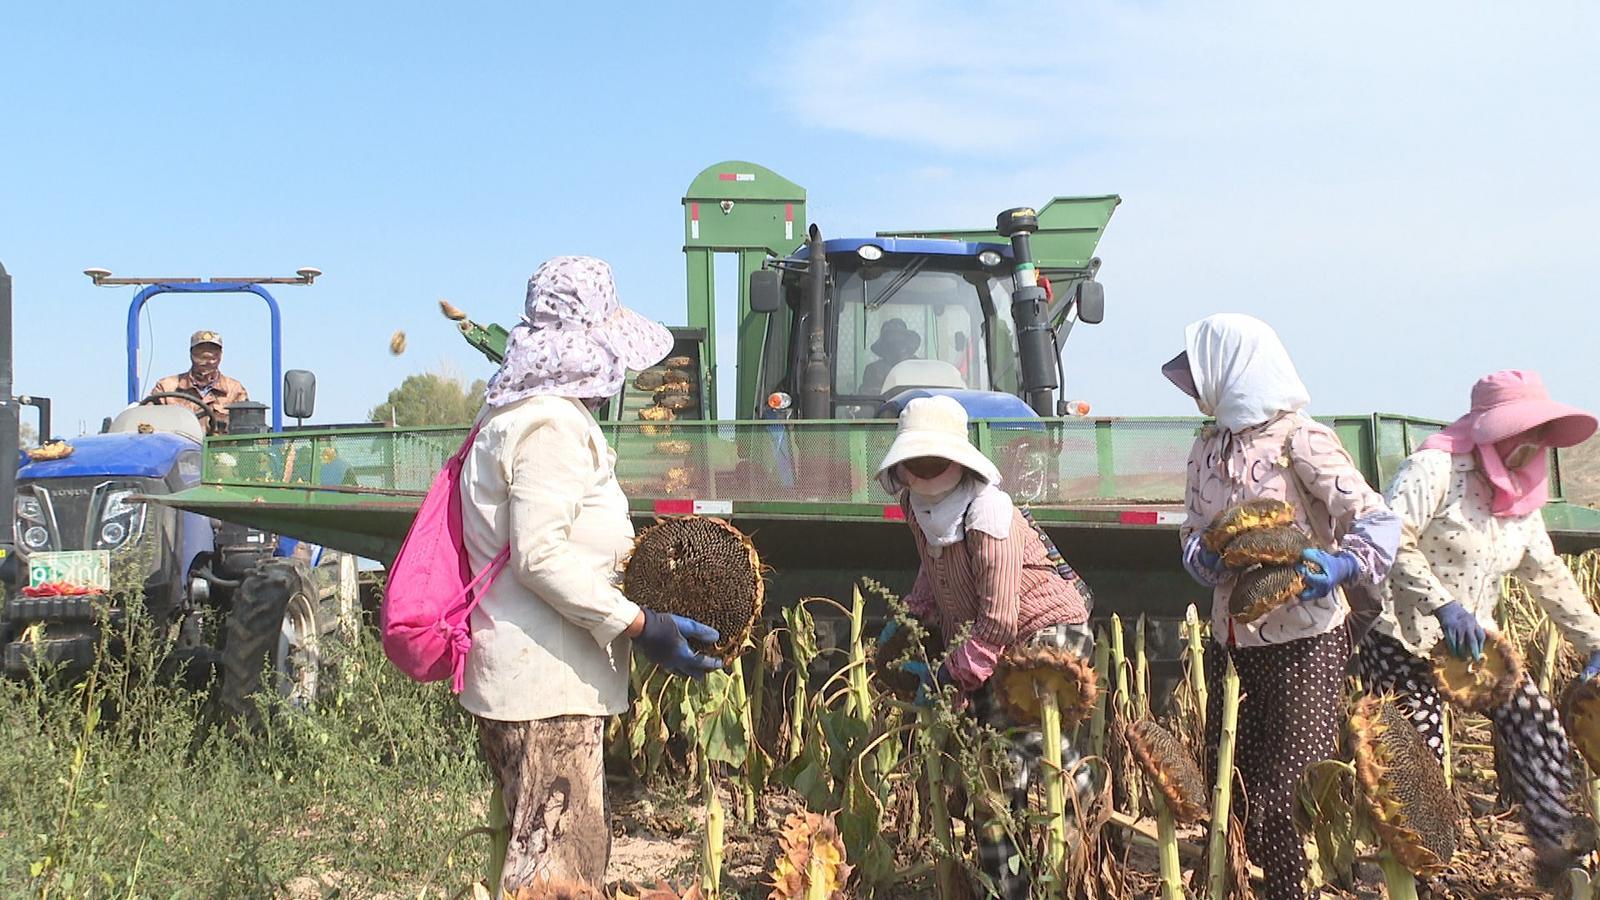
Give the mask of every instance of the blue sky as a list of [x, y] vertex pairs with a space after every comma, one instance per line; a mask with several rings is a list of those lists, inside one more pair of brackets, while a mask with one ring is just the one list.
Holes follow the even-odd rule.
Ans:
[[[1212, 311], [1250, 311], [1279, 327], [1321, 412], [1392, 411], [1454, 416], [1474, 377], [1498, 367], [1540, 368], [1559, 396], [1600, 408], [1593, 347], [1600, 323], [1593, 270], [1600, 176], [1592, 161], [1600, 141], [1600, 8], [1582, 2], [1287, 5], [1280, 3], [780, 3], [776, 4], [386, 4], [26, 4], [0, 18], [0, 258], [16, 279], [17, 390], [53, 396], [61, 434], [93, 426], [123, 404], [123, 323], [131, 289], [93, 288], [80, 270], [99, 265], [123, 274], [287, 274], [306, 264], [326, 271], [313, 288], [283, 288], [288, 364], [320, 376], [319, 420], [354, 421], [411, 371], [490, 374], [434, 311], [445, 296], [483, 320], [516, 318], [526, 277], [544, 257], [579, 251], [612, 260], [626, 302], [672, 324], [684, 320], [679, 197], [698, 170], [726, 158], [758, 161], [808, 188], [811, 215], [829, 234], [989, 223], [996, 211], [1062, 194], [1118, 192], [1125, 198], [1101, 246], [1108, 319], [1076, 332], [1066, 354], [1070, 392], [1109, 416], [1190, 412], [1155, 371], [1180, 345], [1182, 325]], [[151, 377], [183, 369], [189, 331], [217, 327], [229, 339], [225, 368], [267, 397], [265, 312], [248, 301], [161, 299], [150, 314]], [[391, 331], [406, 330], [410, 349], [397, 360], [386, 352]]]

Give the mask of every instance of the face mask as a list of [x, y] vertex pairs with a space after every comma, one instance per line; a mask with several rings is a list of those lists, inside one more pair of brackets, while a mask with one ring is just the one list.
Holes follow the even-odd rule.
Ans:
[[1536, 460], [1544, 451], [1543, 445], [1533, 443], [1523, 443], [1517, 445], [1510, 453], [1505, 455], [1503, 459], [1504, 463], [1508, 469], [1519, 469]]
[[928, 479], [920, 478], [908, 471], [904, 465], [899, 467], [900, 478], [910, 491], [922, 496], [940, 496], [954, 489], [961, 481], [964, 471], [960, 465], [951, 464], [940, 474]]

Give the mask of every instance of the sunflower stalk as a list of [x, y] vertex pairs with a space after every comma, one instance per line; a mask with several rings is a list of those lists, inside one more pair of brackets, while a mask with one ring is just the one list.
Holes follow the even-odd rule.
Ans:
[[850, 615], [850, 645], [849, 649], [851, 698], [847, 708], [862, 722], [870, 727], [873, 719], [868, 686], [868, 665], [865, 650], [863, 630], [865, 618], [863, 597], [858, 586], [853, 589], [853, 597]]
[[1162, 900], [1185, 900], [1175, 819], [1164, 798], [1156, 791], [1153, 800], [1157, 817], [1158, 833], [1158, 851], [1160, 870]]
[[1553, 694], [1554, 683], [1561, 647], [1561, 635], [1555, 623], [1550, 621], [1546, 626], [1546, 631], [1539, 680], [1540, 689], [1547, 697]]
[[[1131, 664], [1127, 657], [1121, 617], [1114, 613], [1110, 618], [1111, 640], [1111, 664], [1115, 671], [1115, 694], [1113, 701], [1116, 720], [1127, 726], [1132, 723], [1134, 702], [1130, 679]], [[1129, 782], [1125, 785], [1130, 813], [1136, 816], [1141, 814], [1141, 780], [1138, 773], [1130, 770], [1128, 774]]]
[[1059, 896], [1065, 883], [1067, 822], [1066, 793], [1063, 771], [1061, 767], [1062, 751], [1061, 715], [1057, 699], [1053, 691], [1040, 689], [1038, 695], [1043, 743], [1043, 757], [1042, 774], [1045, 785], [1048, 820], [1046, 858], [1051, 877], [1049, 896]]
[[1453, 787], [1454, 780], [1453, 745], [1452, 733], [1453, 729], [1452, 714], [1450, 708], [1446, 703], [1441, 711], [1442, 745], [1442, 759], [1444, 780], [1446, 787]]
[[1388, 900], [1419, 900], [1414, 875], [1385, 850], [1378, 858], [1384, 877]]
[[1195, 698], [1195, 711], [1200, 733], [1204, 734], [1208, 703], [1208, 690], [1205, 677], [1204, 666], [1203, 628], [1199, 618], [1197, 608], [1192, 604], [1187, 608], [1185, 621], [1189, 669], [1188, 673], [1191, 689]]
[[1223, 702], [1221, 716], [1216, 778], [1213, 790], [1208, 868], [1209, 897], [1213, 900], [1226, 900], [1228, 893], [1228, 833], [1234, 768], [1233, 764], [1237, 725], [1239, 698], [1239, 678], [1230, 656], [1223, 680]]
[[941, 900], [953, 900], [962, 896], [959, 870], [956, 861], [957, 855], [945, 793], [943, 754], [946, 734], [938, 723], [933, 710], [925, 708], [920, 713], [923, 729], [921, 740], [924, 754], [924, 769], [927, 775], [929, 794], [929, 812], [936, 843], [937, 860], [935, 867], [936, 886]]
[[720, 895], [720, 883], [724, 852], [724, 811], [717, 793], [715, 781], [711, 773], [711, 766], [705, 765], [702, 783], [706, 797], [704, 837], [702, 855], [701, 889], [706, 900], [716, 900]]
[[1149, 695], [1149, 668], [1146, 647], [1146, 616], [1141, 613], [1136, 622], [1135, 643], [1134, 713], [1137, 718], [1144, 718], [1150, 716]]
[[[1106, 750], [1106, 735], [1108, 716], [1109, 692], [1101, 690], [1096, 700], [1091, 717], [1090, 728], [1091, 748], [1094, 756], [1104, 758]], [[1105, 631], [1101, 630], [1097, 635], [1094, 659], [1094, 667], [1098, 684], [1105, 684], [1109, 673], [1111, 649]]]
[[731, 699], [739, 713], [741, 725], [745, 733], [748, 748], [745, 763], [742, 768], [740, 790], [742, 802], [740, 806], [740, 819], [746, 825], [754, 824], [756, 816], [756, 803], [759, 793], [759, 788], [756, 782], [759, 767], [755, 764], [755, 756], [760, 750], [755, 740], [752, 711], [745, 681], [743, 664], [736, 659], [731, 668]]

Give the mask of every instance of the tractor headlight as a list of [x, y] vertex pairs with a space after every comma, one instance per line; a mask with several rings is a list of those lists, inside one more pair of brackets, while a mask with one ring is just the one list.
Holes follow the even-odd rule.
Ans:
[[137, 490], [124, 488], [109, 491], [104, 495], [100, 508], [101, 523], [94, 549], [115, 549], [137, 537], [142, 530], [146, 511], [144, 503], [129, 502]]
[[981, 265], [992, 268], [998, 266], [1002, 261], [1002, 257], [999, 252], [992, 250], [984, 250], [976, 256]]
[[49, 531], [42, 526], [34, 525], [23, 530], [22, 541], [30, 550], [38, 551], [48, 546], [49, 542]]
[[880, 260], [884, 254], [883, 248], [870, 244], [864, 244], [857, 248], [857, 255], [863, 260], [870, 262]]
[[14, 530], [19, 541], [30, 551], [40, 551], [48, 548], [51, 542], [47, 511], [38, 497], [30, 493], [20, 493], [15, 497], [14, 510]]

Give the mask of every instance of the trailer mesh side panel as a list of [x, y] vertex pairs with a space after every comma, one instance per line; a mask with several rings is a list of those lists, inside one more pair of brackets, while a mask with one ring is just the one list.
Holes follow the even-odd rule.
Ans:
[[[893, 501], [872, 476], [894, 437], [896, 422], [882, 419], [810, 422], [643, 422], [630, 420], [602, 425], [618, 458], [617, 471], [624, 490], [633, 499], [670, 498], [754, 502], [888, 504]], [[1195, 418], [992, 420], [973, 424], [970, 438], [1001, 469], [1005, 489], [1019, 501], [1042, 507], [1182, 503], [1187, 455], [1203, 423]], [[359, 494], [420, 495], [467, 434], [465, 427], [392, 431], [377, 428], [216, 438], [207, 442], [204, 480], [215, 485], [328, 487]], [[1385, 488], [1406, 456], [1438, 429], [1439, 424], [1396, 416], [1329, 419], [1376, 488]], [[1580, 503], [1600, 503], [1600, 440], [1560, 453], [1560, 473], [1567, 498]]]

